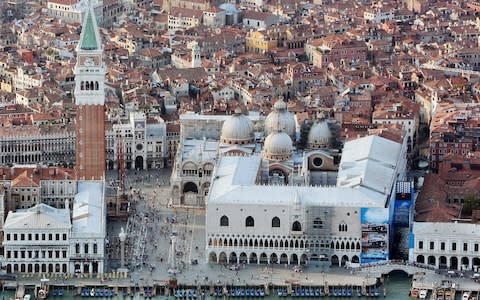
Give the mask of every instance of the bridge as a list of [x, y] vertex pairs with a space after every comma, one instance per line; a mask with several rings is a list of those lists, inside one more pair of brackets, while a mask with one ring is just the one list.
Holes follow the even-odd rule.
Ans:
[[405, 262], [401, 261], [388, 261], [384, 263], [380, 263], [369, 265], [364, 265], [360, 267], [355, 269], [355, 273], [364, 275], [370, 277], [381, 277], [382, 275], [386, 275], [394, 271], [402, 271], [406, 273], [410, 276], [418, 273], [433, 274], [435, 273], [435, 269], [433, 267], [421, 264]]

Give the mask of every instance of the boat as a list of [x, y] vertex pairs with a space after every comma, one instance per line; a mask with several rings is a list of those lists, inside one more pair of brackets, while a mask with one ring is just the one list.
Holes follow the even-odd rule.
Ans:
[[415, 288], [412, 288], [410, 292], [410, 296], [413, 298], [418, 298], [419, 296], [419, 290]]
[[41, 299], [46, 299], [47, 295], [47, 293], [44, 289], [40, 289], [38, 292], [38, 297], [36, 298]]
[[419, 294], [419, 298], [422, 299], [426, 299], [428, 291], [424, 289], [420, 290]]
[[360, 287], [358, 287], [357, 290], [357, 297], [362, 297], [362, 291]]
[[95, 297], [96, 293], [95, 294], [95, 290], [93, 287], [90, 291], [90, 295], [91, 297]]
[[462, 296], [462, 300], [469, 300], [471, 295], [471, 292], [469, 291], [465, 291], [467, 292], [464, 292]]
[[25, 294], [23, 298], [23, 300], [30, 300], [31, 299], [31, 295], [29, 294]]
[[445, 294], [443, 289], [441, 288], [439, 288], [435, 291], [437, 292], [436, 295], [436, 300], [444, 300], [445, 298]]
[[456, 292], [454, 288], [449, 288], [451, 289], [447, 289], [445, 290], [444, 299], [447, 300], [454, 300], [455, 298], [455, 294]]

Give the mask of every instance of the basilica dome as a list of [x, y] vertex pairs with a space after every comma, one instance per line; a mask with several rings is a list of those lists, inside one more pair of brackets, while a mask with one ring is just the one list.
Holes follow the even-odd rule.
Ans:
[[221, 142], [225, 144], [246, 144], [253, 143], [254, 139], [254, 135], [253, 131], [254, 127], [252, 122], [249, 118], [242, 114], [241, 109], [237, 107], [234, 114], [224, 121], [221, 132]]
[[316, 123], [312, 126], [308, 135], [307, 146], [310, 148], [328, 148], [330, 144], [330, 142], [332, 135], [329, 127], [327, 121], [323, 120], [320, 120], [322, 121]]
[[294, 114], [287, 110], [287, 103], [282, 100], [284, 99], [279, 99], [274, 105], [274, 110], [266, 117], [265, 122], [265, 134], [268, 135], [273, 132], [279, 130], [286, 133], [293, 139], [295, 139], [296, 125]]
[[284, 132], [278, 131], [269, 134], [265, 140], [264, 147], [264, 158], [271, 160], [287, 160], [291, 159], [292, 155], [293, 146], [292, 145], [292, 141], [289, 135]]

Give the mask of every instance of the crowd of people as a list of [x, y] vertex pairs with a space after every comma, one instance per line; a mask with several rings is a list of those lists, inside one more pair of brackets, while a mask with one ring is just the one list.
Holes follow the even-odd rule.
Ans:
[[[154, 172], [150, 170], [128, 170], [125, 179], [125, 185], [129, 201], [129, 210], [127, 223], [116, 222], [109, 224], [107, 255], [112, 271], [120, 267], [121, 243], [118, 236], [120, 227], [124, 227], [126, 235], [125, 248], [125, 265], [129, 270], [131, 278], [164, 278], [169, 271], [171, 276], [185, 273], [186, 269], [191, 268], [198, 263], [198, 259], [202, 256], [199, 246], [199, 242], [194, 237], [194, 229], [191, 225], [194, 221], [195, 209], [172, 208], [168, 172]], [[172, 248], [172, 236], [175, 236], [175, 249]], [[171, 266], [174, 261], [176, 266]], [[173, 254], [175, 259], [171, 259]]]

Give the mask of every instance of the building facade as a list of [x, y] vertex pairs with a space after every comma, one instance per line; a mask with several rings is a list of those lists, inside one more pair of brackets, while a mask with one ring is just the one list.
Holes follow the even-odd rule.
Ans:
[[462, 271], [469, 270], [477, 271], [480, 266], [480, 236], [478, 235], [479, 225], [470, 223], [436, 222], [415, 222], [413, 225], [413, 242], [410, 248], [409, 260], [416, 263], [428, 265], [437, 269], [446, 269]]
[[22, 212], [10, 212], [5, 220], [4, 229], [4, 249], [5, 257], [4, 264], [8, 273], [26, 272], [29, 273], [69, 273], [69, 243], [71, 230], [70, 209], [56, 209], [44, 204], [39, 204]]
[[[88, 9], [86, 1], [78, 0], [64, 1], [66, 0], [48, 0], [47, 3], [48, 15], [50, 16], [70, 22], [82, 23], [83, 18], [84, 20], [85, 13]], [[96, 19], [99, 24], [103, 24], [103, 1], [93, 0], [95, 1], [91, 1], [94, 8]]]
[[351, 40], [347, 37], [327, 36], [327, 37], [310, 41], [305, 46], [305, 51], [310, 62], [314, 65], [320, 68], [327, 66], [331, 63], [335, 66], [347, 66], [353, 63], [364, 62], [367, 58], [367, 45], [361, 41]]
[[105, 183], [102, 181], [79, 181], [77, 187], [77, 193], [74, 201], [72, 215], [72, 225], [71, 238], [69, 242], [70, 263], [69, 268], [69, 272], [82, 273], [103, 273], [104, 269], [106, 230], [106, 207], [104, 198], [105, 192]]
[[[224, 125], [231, 116], [219, 115], [200, 115], [192, 113], [187, 113], [180, 116], [180, 135], [171, 178], [173, 205], [178, 205], [197, 206], [204, 207], [205, 203], [205, 198], [208, 194], [212, 174], [218, 155], [222, 152], [221, 148], [228, 152], [231, 147], [240, 146], [246, 146], [246, 144], [236, 145], [238, 141], [234, 141], [234, 136], [243, 134], [235, 131], [235, 127], [228, 131], [231, 135], [225, 139], [222, 147], [222, 135], [225, 137]], [[240, 123], [249, 123], [246, 119], [251, 120], [253, 131], [258, 132], [263, 131], [263, 117], [254, 114], [242, 117]]]
[[147, 119], [145, 113], [135, 112], [131, 112], [127, 122], [113, 124], [111, 129], [107, 131], [107, 157], [109, 169], [118, 169], [119, 155], [123, 155], [122, 159], [125, 169], [136, 169], [165, 168], [167, 158], [166, 125], [162, 119]]
[[2, 128], [0, 138], [0, 165], [19, 164], [61, 164], [73, 165], [75, 162], [75, 133], [73, 128], [65, 125], [35, 126], [27, 125], [23, 125], [20, 127]]

